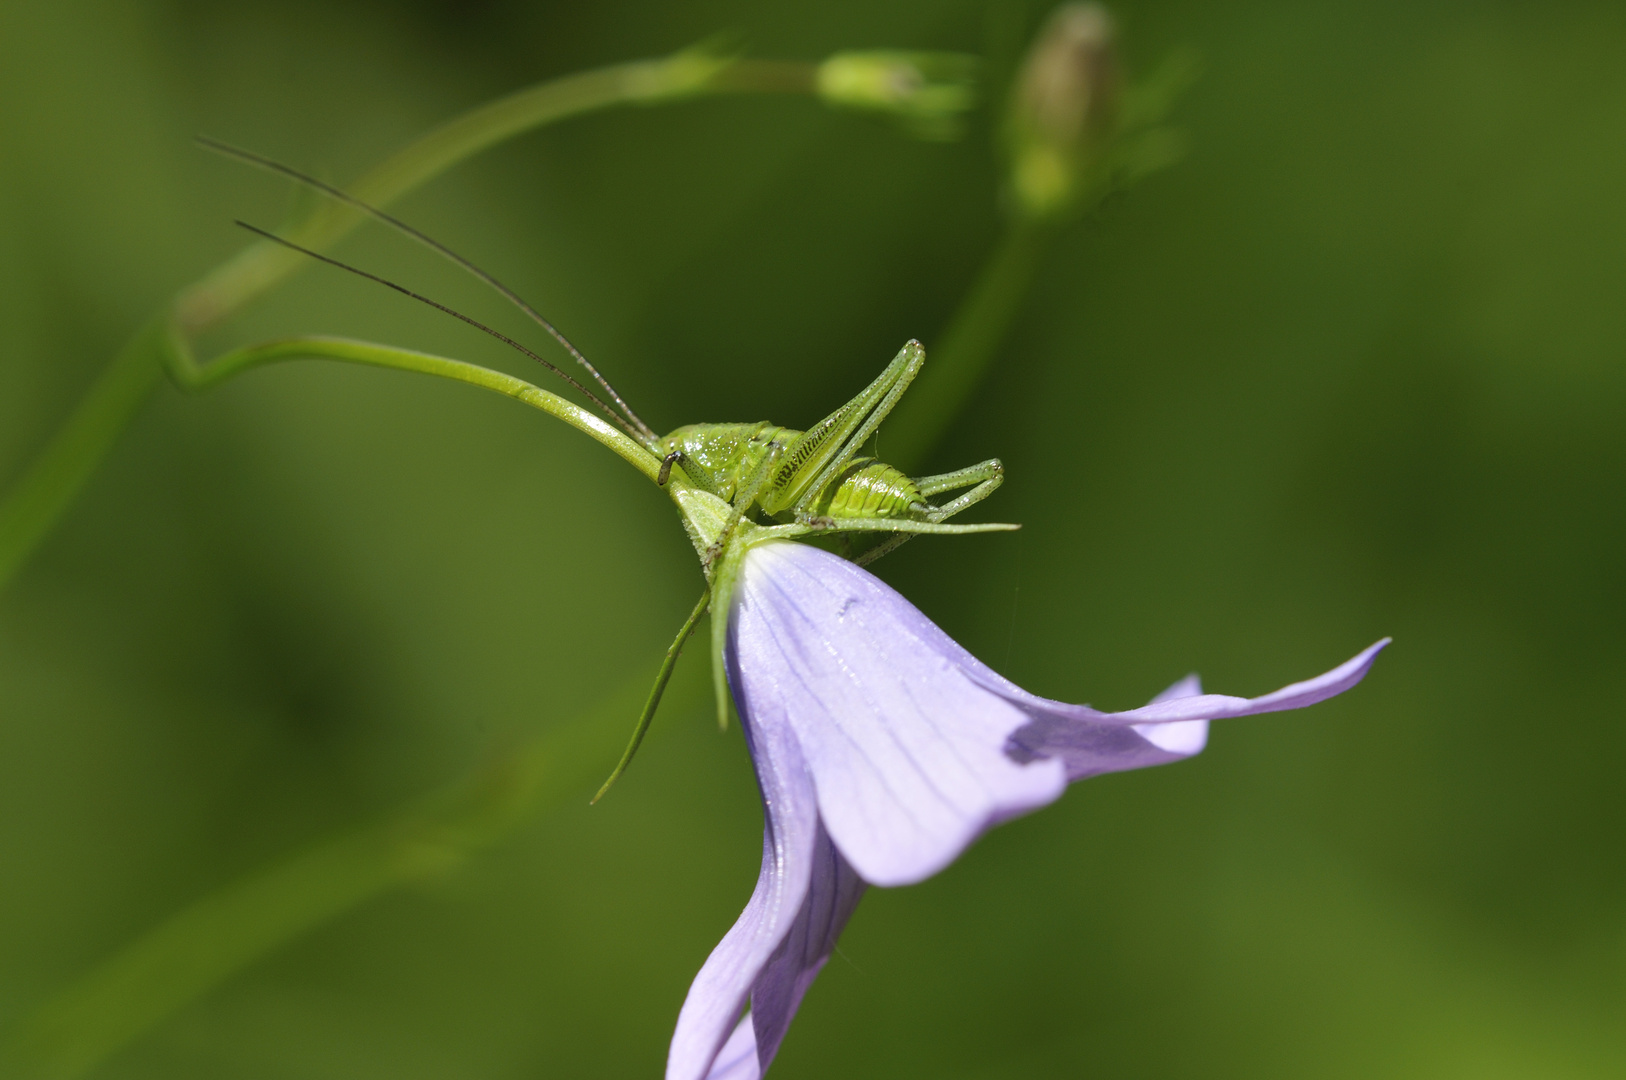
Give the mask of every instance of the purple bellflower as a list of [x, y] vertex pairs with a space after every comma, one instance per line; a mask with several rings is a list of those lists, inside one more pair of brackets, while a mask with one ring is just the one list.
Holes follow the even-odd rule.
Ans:
[[896, 886], [919, 882], [947, 866], [985, 829], [1054, 801], [1076, 779], [1181, 760], [1204, 748], [1209, 720], [1303, 707], [1337, 695], [1360, 681], [1387, 639], [1321, 676], [1252, 700], [1202, 693], [1195, 675], [1180, 681], [1142, 708], [1112, 714], [1044, 699], [1024, 691], [976, 660], [899, 594], [857, 565], [817, 548], [780, 539], [753, 544], [745, 554], [727, 608], [726, 672], [751, 752], [765, 808], [764, 858], [755, 890], [744, 912], [704, 963], [683, 1006], [669, 1053], [666, 1080], [759, 1080], [773, 1058], [803, 996], [829, 956], [867, 885]]

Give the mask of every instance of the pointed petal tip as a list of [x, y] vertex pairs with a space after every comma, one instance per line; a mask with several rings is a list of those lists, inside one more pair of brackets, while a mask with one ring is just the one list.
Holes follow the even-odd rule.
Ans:
[[1336, 683], [1338, 688], [1326, 696], [1331, 696], [1353, 687], [1365, 677], [1378, 655], [1392, 643], [1393, 638], [1386, 635], [1343, 664], [1319, 677], [1276, 692], [1281, 695], [1296, 687], [1320, 684], [1330, 687]]
[[[1237, 714], [1298, 708], [1335, 696], [1353, 687], [1364, 678], [1378, 655], [1392, 642], [1392, 638], [1384, 637], [1335, 669], [1313, 679], [1298, 683], [1247, 703]], [[1183, 757], [1193, 756], [1205, 748], [1208, 736], [1209, 721], [1212, 717], [1135, 724], [1132, 729], [1160, 750]], [[1149, 707], [1202, 696], [1201, 683], [1194, 672], [1173, 685], [1153, 699]]]
[[1294, 683], [1267, 694], [1250, 699], [1214, 694], [1176, 695], [1174, 686], [1143, 708], [1097, 717], [1102, 722], [1139, 724], [1219, 719], [1301, 708], [1324, 701], [1347, 691], [1362, 681], [1377, 657], [1393, 639], [1385, 637], [1336, 667], [1313, 678]]
[[1151, 704], [1183, 698], [1197, 696], [1202, 694], [1201, 681], [1198, 673], [1192, 672], [1167, 688], [1152, 699]]

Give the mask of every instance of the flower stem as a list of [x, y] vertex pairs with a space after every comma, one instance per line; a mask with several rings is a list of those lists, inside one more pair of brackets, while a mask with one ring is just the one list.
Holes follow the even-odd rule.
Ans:
[[57, 430], [22, 477], [0, 502], [0, 587], [4, 586], [63, 514], [148, 396], [163, 380], [164, 367], [160, 357], [165, 329], [164, 320], [154, 320], [135, 335], [113, 358], [61, 428]]
[[915, 472], [971, 400], [986, 373], [1021, 306], [1039, 264], [1056, 230], [1049, 223], [1022, 217], [1014, 220], [935, 345], [928, 350], [928, 360], [920, 376], [887, 421], [885, 437], [888, 459], [907, 472]]

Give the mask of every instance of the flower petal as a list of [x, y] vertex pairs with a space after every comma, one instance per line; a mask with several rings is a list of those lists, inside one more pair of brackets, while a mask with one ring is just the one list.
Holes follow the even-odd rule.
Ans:
[[1326, 674], [1255, 699], [1201, 693], [1195, 676], [1180, 681], [1143, 708], [1114, 714], [1040, 698], [998, 675], [949, 638], [906, 600], [860, 567], [808, 545], [772, 541], [752, 548], [744, 560], [730, 622], [730, 651], [741, 677], [734, 684], [751, 702], [740, 709], [749, 726], [794, 729], [813, 778], [821, 818], [840, 851], [866, 882], [888, 886], [917, 882], [943, 868], [988, 827], [1053, 801], [1069, 780], [1182, 760], [1205, 747], [1208, 720], [1308, 706], [1342, 692], [1359, 682], [1388, 638]]
[[809, 889], [794, 923], [753, 984], [751, 995], [751, 1015], [760, 1064], [764, 1072], [774, 1057], [805, 992], [829, 958], [842, 931], [865, 891], [865, 884], [836, 848], [822, 827], [818, 829], [813, 855], [813, 868]]
[[758, 1059], [757, 1047], [751, 1017], [748, 1013], [736, 1026], [733, 1033], [720, 1051], [706, 1076], [705, 1080], [760, 1080], [763, 1071]]
[[727, 1042], [733, 1048], [736, 1024], [754, 982], [772, 958], [804, 908], [814, 870], [814, 855], [819, 831], [813, 786], [794, 733], [786, 727], [746, 725], [745, 730], [765, 808], [764, 853], [757, 885], [743, 913], [708, 958], [688, 991], [669, 1051], [666, 1080], [704, 1080]]
[[1194, 677], [1186, 678], [1141, 708], [1115, 713], [1104, 713], [1086, 706], [1060, 703], [1032, 695], [993, 675], [1015, 701], [1019, 701], [1031, 712], [1032, 721], [1012, 734], [1006, 751], [1019, 760], [1060, 759], [1065, 762], [1069, 780], [1175, 761], [1200, 751], [1206, 740], [1206, 723], [1211, 720], [1304, 707], [1338, 695], [1358, 683], [1390, 639], [1383, 639], [1340, 666], [1314, 678], [1253, 699], [1202, 693]]
[[[1183, 757], [1191, 756], [1201, 751], [1206, 745], [1208, 730], [1208, 720], [1189, 720], [1164, 723], [1149, 723], [1134, 725], [1133, 730], [1143, 738], [1158, 748]], [[1151, 705], [1202, 694], [1200, 679], [1194, 672], [1167, 688], [1153, 699]]]
[[[1211, 719], [1302, 707], [1341, 693], [1361, 680], [1387, 639], [1323, 676], [1251, 700], [1203, 693], [1195, 675], [1177, 682], [1143, 708], [1114, 714], [1033, 696], [980, 663], [898, 594], [856, 565], [809, 546], [773, 540], [751, 546], [743, 555], [726, 625], [727, 673], [758, 775], [766, 815], [763, 866], [751, 902], [697, 976], [679, 1019], [668, 1062], [667, 1080], [761, 1080], [805, 992], [825, 963], [866, 884], [903, 885], [935, 874], [990, 825], [1053, 801], [1072, 779], [1179, 760], [1203, 749]], [[749, 992], [752, 1012], [737, 1019]]]
[[1168, 699], [1160, 698], [1141, 708], [1113, 714], [1103, 714], [1109, 722], [1138, 724], [1171, 722], [1198, 719], [1212, 720], [1301, 708], [1321, 702], [1344, 692], [1362, 680], [1379, 653], [1393, 640], [1385, 637], [1343, 664], [1321, 675], [1283, 688], [1257, 698], [1245, 699], [1226, 695], [1204, 694]]
[[788, 729], [795, 732], [816, 789], [819, 813], [837, 848], [866, 882], [889, 886], [918, 882], [943, 868], [988, 826], [1055, 800], [1067, 782], [1059, 762], [1015, 760], [1003, 751], [1008, 735], [1032, 719], [1022, 707], [973, 678], [972, 666], [987, 671], [895, 591], [861, 568], [820, 549], [784, 541], [756, 545], [747, 554], [734, 597], [730, 636], [735, 690], [746, 725], [759, 731]]
[[865, 884], [839, 854], [822, 828], [817, 833], [810, 887], [792, 926], [751, 985], [751, 1010], [739, 1023], [715, 1059], [705, 1080], [758, 1080], [771, 1063], [806, 990], [828, 960], [840, 934], [865, 890]]

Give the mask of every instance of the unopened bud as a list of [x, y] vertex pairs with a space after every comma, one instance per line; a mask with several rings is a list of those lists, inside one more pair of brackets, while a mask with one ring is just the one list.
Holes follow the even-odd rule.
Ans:
[[817, 67], [816, 91], [826, 103], [839, 107], [887, 114], [903, 122], [913, 133], [926, 138], [949, 138], [958, 134], [961, 115], [974, 104], [973, 78], [977, 61], [973, 56], [951, 53], [874, 51], [836, 53]]
[[1095, 3], [1068, 3], [1056, 9], [1033, 44], [1014, 82], [1008, 119], [1013, 188], [1020, 210], [1036, 219], [1052, 216], [1072, 205], [1092, 184], [1103, 150], [1114, 134], [1119, 93], [1119, 76], [1111, 18], [1104, 7]]

